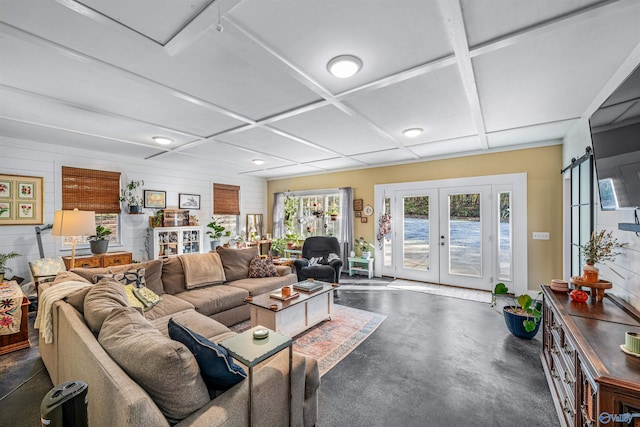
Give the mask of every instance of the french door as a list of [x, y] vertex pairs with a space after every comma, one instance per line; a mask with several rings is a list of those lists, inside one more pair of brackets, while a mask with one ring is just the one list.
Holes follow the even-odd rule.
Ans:
[[[513, 175], [382, 185], [376, 187], [376, 206], [392, 215], [391, 233], [383, 240], [376, 255], [376, 274], [405, 279], [452, 285], [476, 289], [491, 290], [497, 281], [503, 281], [512, 289], [526, 288], [526, 174], [514, 174]], [[520, 214], [516, 219], [512, 214], [515, 210]]]

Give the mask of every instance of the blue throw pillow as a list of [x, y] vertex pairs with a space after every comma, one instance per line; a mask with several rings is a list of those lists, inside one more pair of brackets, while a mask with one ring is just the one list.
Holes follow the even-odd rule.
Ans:
[[225, 390], [231, 387], [246, 378], [246, 374], [243, 368], [235, 363], [224, 348], [212, 342], [200, 335], [192, 331], [188, 328], [170, 319], [168, 323], [169, 336], [173, 339], [185, 345], [194, 355], [201, 371], [201, 375], [208, 386], [218, 390]]

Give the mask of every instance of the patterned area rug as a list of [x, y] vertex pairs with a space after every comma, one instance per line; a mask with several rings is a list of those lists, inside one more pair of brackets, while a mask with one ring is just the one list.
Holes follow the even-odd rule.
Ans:
[[[377, 329], [387, 316], [371, 312], [334, 304], [333, 316], [331, 320], [324, 321], [294, 338], [294, 351], [316, 358], [318, 362], [321, 377], [325, 374], [334, 366], [350, 353], [362, 342]], [[249, 329], [251, 323], [247, 320], [231, 327], [233, 331], [240, 332]]]

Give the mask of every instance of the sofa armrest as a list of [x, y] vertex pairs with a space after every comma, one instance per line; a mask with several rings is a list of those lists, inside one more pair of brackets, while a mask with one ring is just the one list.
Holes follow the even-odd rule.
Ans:
[[337, 269], [343, 266], [343, 261], [340, 259], [335, 259], [331, 261], [327, 264], [329, 265], [335, 269]]
[[299, 258], [294, 260], [294, 265], [297, 271], [300, 271], [301, 268], [306, 267], [309, 265], [309, 260], [305, 258]]

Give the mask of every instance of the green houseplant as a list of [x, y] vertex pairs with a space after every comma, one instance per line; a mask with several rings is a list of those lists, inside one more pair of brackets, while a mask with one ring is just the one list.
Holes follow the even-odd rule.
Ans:
[[96, 234], [88, 237], [90, 244], [90, 249], [93, 254], [102, 254], [107, 252], [108, 248], [109, 241], [109, 237], [112, 233], [111, 230], [106, 228], [101, 225], [96, 225]]
[[327, 212], [327, 213], [332, 221], [336, 221], [338, 219], [339, 211], [338, 206], [334, 203], [332, 204], [331, 204]]
[[144, 180], [132, 181], [127, 184], [126, 188], [121, 189], [121, 194], [118, 201], [128, 204], [128, 210], [130, 214], [137, 214], [141, 212], [143, 204], [143, 198], [139, 194], [139, 189], [141, 189], [144, 184]]
[[593, 265], [607, 261], [614, 261], [616, 256], [620, 254], [619, 249], [625, 247], [627, 243], [619, 243], [617, 239], [613, 237], [613, 232], [604, 229], [597, 233], [593, 231], [588, 242], [580, 247], [580, 253], [584, 256], [586, 264], [583, 268], [583, 280], [586, 282], [599, 282], [598, 276], [599, 270]]
[[366, 259], [370, 258], [371, 254], [370, 248], [374, 248], [374, 245], [366, 240], [365, 238], [361, 236], [358, 240], [355, 241], [355, 246], [360, 250], [361, 254], [361, 258]]
[[216, 247], [220, 245], [220, 239], [225, 229], [225, 228], [221, 223], [222, 219], [212, 217], [212, 220], [205, 226], [210, 229], [210, 230], [205, 233], [210, 236], [211, 241], [210, 242], [211, 246], [211, 250], [215, 250]]
[[21, 255], [15, 252], [12, 252], [7, 254], [1, 254], [0, 252], [0, 283], [4, 282], [4, 278], [5, 272], [12, 271], [11, 268], [7, 267], [6, 264], [10, 259], [20, 256]]
[[285, 239], [281, 237], [273, 238], [271, 242], [270, 255], [275, 256], [280, 256], [285, 248], [287, 243]]
[[[514, 304], [503, 307], [503, 312], [506, 324], [511, 333], [519, 338], [532, 339], [537, 333], [540, 325], [542, 304], [538, 299], [533, 299], [529, 294], [524, 294], [514, 297]], [[497, 283], [494, 288], [492, 296], [492, 306], [496, 305], [496, 296], [508, 294], [509, 290], [504, 283]]]

